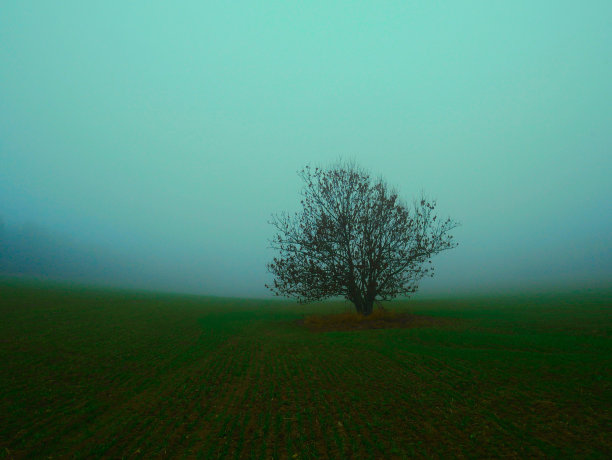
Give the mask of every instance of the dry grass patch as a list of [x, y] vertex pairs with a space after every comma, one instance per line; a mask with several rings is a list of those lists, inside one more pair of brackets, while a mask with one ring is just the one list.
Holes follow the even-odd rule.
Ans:
[[452, 324], [455, 320], [448, 318], [442, 318], [423, 315], [418, 315], [405, 312], [397, 312], [379, 308], [374, 311], [371, 315], [365, 316], [353, 311], [349, 311], [336, 314], [320, 315], [311, 315], [299, 320], [298, 323], [313, 331], [337, 331], [400, 328], [428, 327]]

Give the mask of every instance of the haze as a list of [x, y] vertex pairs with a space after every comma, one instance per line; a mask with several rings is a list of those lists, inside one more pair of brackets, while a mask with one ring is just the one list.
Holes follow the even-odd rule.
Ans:
[[[609, 1], [355, 2], [37, 2], [3, 1], [0, 9], [0, 213], [8, 246], [18, 240], [30, 251], [21, 266], [4, 254], [4, 274], [24, 273], [107, 284], [227, 296], [268, 296], [266, 264], [274, 255], [267, 243], [274, 230], [267, 222], [273, 212], [298, 210], [300, 183], [295, 172], [307, 164], [328, 166], [341, 157], [350, 159], [396, 186], [407, 202], [424, 190], [438, 200], [440, 212], [463, 223], [454, 235], [461, 246], [434, 259], [437, 277], [422, 284], [421, 295], [610, 285], [612, 274], [611, 150], [612, 144], [612, 5]], [[31, 241], [43, 239], [48, 261], [41, 264]]]

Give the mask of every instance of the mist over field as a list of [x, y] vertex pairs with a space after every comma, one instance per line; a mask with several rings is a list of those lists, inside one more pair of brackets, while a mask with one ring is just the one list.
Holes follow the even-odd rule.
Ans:
[[453, 233], [460, 246], [433, 259], [437, 277], [423, 281], [419, 295], [608, 287], [612, 278], [612, 59], [612, 4], [606, 1], [472, 2], [263, 2], [180, 2], [31, 2], [3, 1], [0, 12], [0, 275], [26, 275], [124, 286], [227, 296], [268, 296], [266, 264], [274, 255], [267, 242], [274, 232], [268, 221], [273, 212], [298, 210], [301, 184], [296, 172], [305, 165], [328, 166], [343, 157], [386, 179], [408, 203], [423, 190], [438, 201], [441, 216], [449, 215], [463, 224]]

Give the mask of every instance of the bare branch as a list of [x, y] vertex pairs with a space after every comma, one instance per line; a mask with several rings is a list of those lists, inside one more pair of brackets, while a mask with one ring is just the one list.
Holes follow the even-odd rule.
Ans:
[[435, 213], [436, 203], [423, 195], [409, 207], [402, 203], [394, 189], [389, 188], [381, 178], [373, 182], [368, 173], [353, 164], [339, 164], [327, 170], [307, 166], [298, 174], [304, 182], [301, 201], [302, 211], [292, 215], [284, 213], [273, 215], [270, 222], [278, 232], [269, 245], [280, 253], [267, 267], [274, 276], [273, 286], [267, 286], [277, 294], [296, 298], [301, 302], [310, 302], [334, 296], [343, 296], [355, 304], [357, 311], [364, 314], [371, 313], [374, 301], [409, 295], [417, 290], [419, 281], [425, 276], [433, 276], [432, 256], [456, 246], [450, 231], [459, 225], [451, 219], [441, 220]]

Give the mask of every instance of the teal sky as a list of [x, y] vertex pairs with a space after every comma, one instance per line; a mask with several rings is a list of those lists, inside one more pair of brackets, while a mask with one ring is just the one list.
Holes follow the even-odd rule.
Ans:
[[164, 288], [223, 295], [265, 295], [266, 262], [274, 255], [266, 246], [273, 229], [266, 223], [272, 212], [297, 209], [300, 182], [295, 172], [306, 164], [328, 165], [343, 156], [382, 176], [409, 201], [423, 189], [438, 200], [441, 212], [462, 222], [455, 235], [461, 246], [435, 259], [438, 277], [423, 283], [423, 293], [611, 284], [612, 274], [612, 1], [511, 1], [292, 2], [4, 1], [0, 5], [0, 216], [8, 223], [34, 222], [92, 245], [104, 245], [167, 275]]

